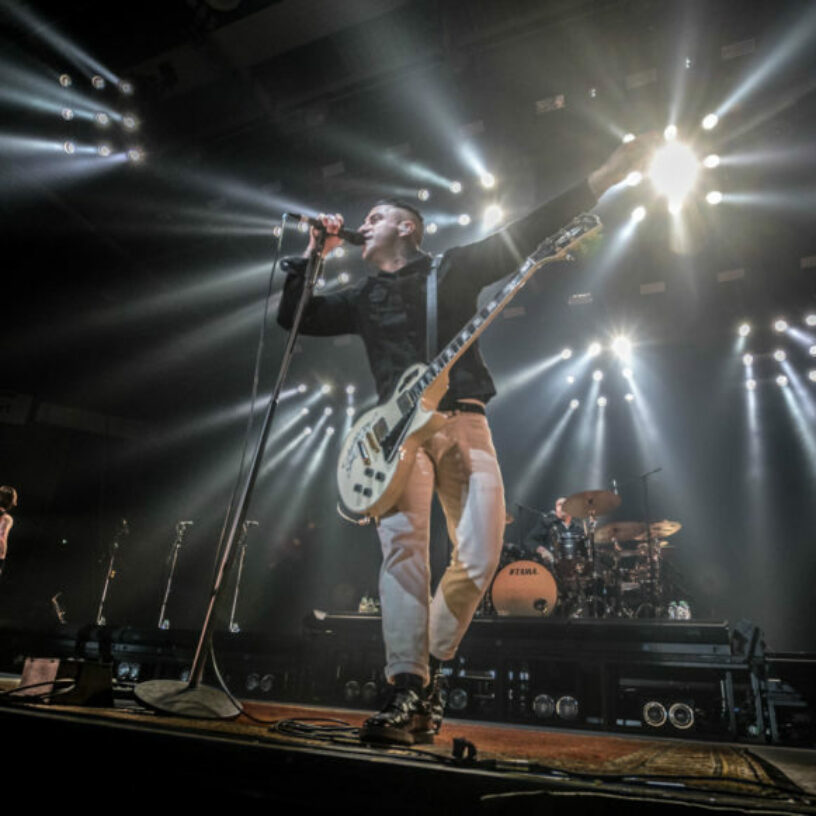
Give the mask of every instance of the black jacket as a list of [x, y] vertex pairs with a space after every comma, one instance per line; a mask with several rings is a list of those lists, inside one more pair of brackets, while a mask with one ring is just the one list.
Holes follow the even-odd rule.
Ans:
[[[304, 334], [322, 336], [356, 334], [361, 336], [375, 380], [380, 403], [388, 399], [404, 369], [419, 361], [429, 362], [426, 355], [426, 279], [430, 270], [431, 255], [422, 255], [394, 273], [379, 272], [337, 293], [313, 297], [307, 307], [301, 329]], [[448, 250], [444, 255], [439, 271], [438, 326], [438, 348], [442, 349], [476, 313], [479, 292], [486, 286], [511, 274], [540, 242], [563, 226], [574, 216], [593, 207], [596, 201], [585, 181], [507, 227], [478, 242]], [[486, 402], [497, 393], [476, 341], [452, 368], [449, 389], [439, 406], [441, 410], [451, 409], [457, 399], [476, 398]], [[301, 258], [286, 258], [281, 265], [288, 272], [278, 314], [278, 323], [290, 329], [302, 287], [306, 261]]]

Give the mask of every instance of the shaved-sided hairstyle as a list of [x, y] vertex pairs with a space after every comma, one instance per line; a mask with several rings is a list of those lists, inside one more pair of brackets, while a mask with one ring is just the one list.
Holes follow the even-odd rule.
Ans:
[[411, 220], [415, 223], [416, 227], [417, 245], [421, 245], [424, 234], [424, 219], [420, 211], [413, 205], [405, 200], [393, 197], [395, 198], [385, 198], [376, 202], [375, 206], [386, 205], [404, 210], [410, 214]]

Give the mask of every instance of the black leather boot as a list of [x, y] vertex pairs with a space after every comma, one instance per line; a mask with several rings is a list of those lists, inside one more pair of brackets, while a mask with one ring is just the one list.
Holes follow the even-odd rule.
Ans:
[[365, 721], [360, 730], [360, 740], [364, 742], [385, 743], [408, 745], [420, 743], [432, 743], [434, 735], [428, 704], [422, 697], [422, 679], [417, 675], [401, 674], [394, 677], [395, 681], [385, 705], [381, 711]]
[[423, 693], [428, 707], [433, 733], [437, 734], [441, 729], [446, 701], [447, 685], [447, 678], [442, 672], [442, 662], [431, 656], [430, 661], [430, 683]]

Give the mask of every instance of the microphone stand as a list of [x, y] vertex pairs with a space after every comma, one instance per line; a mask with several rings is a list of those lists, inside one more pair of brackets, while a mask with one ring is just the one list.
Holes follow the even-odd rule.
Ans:
[[178, 522], [176, 526], [176, 536], [172, 548], [171, 563], [166, 586], [159, 614], [158, 623], [158, 628], [166, 630], [170, 628], [170, 621], [165, 617], [167, 605], [170, 594], [175, 571], [182, 543], [188, 527], [194, 522]]
[[124, 518], [115, 534], [111, 546], [108, 564], [95, 622], [96, 626], [103, 626], [107, 624], [104, 615], [104, 607], [107, 597], [111, 581], [115, 575], [114, 567], [116, 554], [119, 547], [119, 539], [129, 534], [128, 522]]
[[258, 526], [258, 521], [245, 521], [243, 525], [238, 544], [240, 551], [235, 587], [232, 601], [228, 631], [232, 633], [236, 633], [240, 632], [240, 627], [235, 619], [236, 611], [243, 571], [247, 549], [247, 535], [250, 527]]
[[301, 322], [307, 305], [322, 268], [322, 251], [327, 233], [323, 230], [318, 233], [315, 247], [308, 259], [304, 285], [284, 351], [276, 383], [268, 405], [251, 463], [228, 527], [228, 533], [222, 549], [188, 681], [160, 680], [147, 681], [134, 686], [134, 696], [143, 704], [162, 713], [205, 719], [233, 719], [243, 711], [226, 691], [203, 685], [202, 680], [205, 666], [210, 652], [217, 604], [226, 583], [225, 579], [233, 562], [238, 533], [245, 521], [249, 503], [259, 471], [280, 394], [290, 366]]

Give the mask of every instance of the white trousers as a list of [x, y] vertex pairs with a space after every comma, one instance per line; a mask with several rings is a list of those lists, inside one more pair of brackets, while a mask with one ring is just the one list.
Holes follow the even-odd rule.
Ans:
[[[379, 520], [378, 530], [383, 556], [379, 586], [386, 657], [386, 675], [390, 681], [399, 672], [420, 675], [429, 683], [428, 652], [443, 661], [452, 658], [499, 563], [505, 520], [504, 488], [486, 417], [480, 414], [451, 412], [444, 426], [419, 449], [407, 486], [393, 511]], [[430, 595], [429, 543], [431, 503], [436, 488], [447, 520], [448, 534], [453, 545], [451, 559], [432, 599]]]

